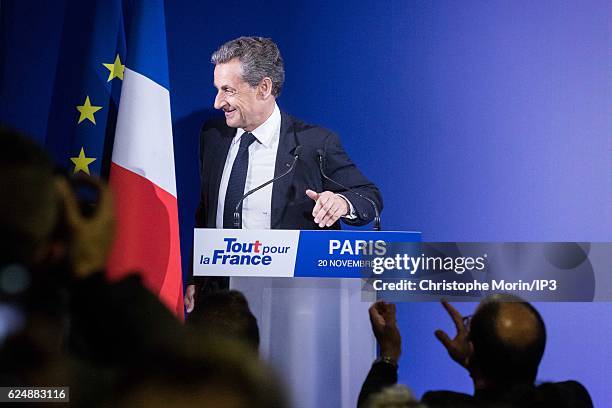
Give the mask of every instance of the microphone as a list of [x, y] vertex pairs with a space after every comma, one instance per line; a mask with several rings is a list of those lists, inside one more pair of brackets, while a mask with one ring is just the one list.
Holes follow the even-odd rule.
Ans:
[[380, 213], [378, 208], [375, 202], [371, 199], [350, 188], [349, 188], [327, 176], [324, 171], [323, 160], [324, 162], [325, 154], [322, 149], [317, 149], [317, 154], [319, 162], [319, 168], [322, 175], [325, 179], [335, 184], [341, 188], [350, 192], [367, 201], [371, 204], [373, 208], [375, 213], [374, 224], [374, 231], [381, 231], [381, 224]]
[[235, 210], [233, 216], [233, 220], [234, 228], [240, 228], [241, 222], [241, 213], [240, 209], [241, 205], [246, 198], [252, 194], [274, 182], [286, 176], [293, 171], [298, 159], [302, 149], [302, 145], [298, 145], [294, 150], [294, 158], [288, 170], [276, 177], [250, 190], [242, 196], [236, 205]]

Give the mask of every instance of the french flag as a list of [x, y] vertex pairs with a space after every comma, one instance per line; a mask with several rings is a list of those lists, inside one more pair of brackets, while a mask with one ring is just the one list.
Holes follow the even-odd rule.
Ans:
[[120, 99], [110, 173], [110, 184], [114, 192], [117, 223], [117, 235], [108, 266], [108, 275], [111, 280], [119, 279], [130, 273], [137, 272], [142, 276], [144, 284], [179, 318], [183, 317], [183, 300], [178, 214], [169, 88], [169, 82], [164, 7], [162, 0], [135, 1], [127, 41], [127, 57]]

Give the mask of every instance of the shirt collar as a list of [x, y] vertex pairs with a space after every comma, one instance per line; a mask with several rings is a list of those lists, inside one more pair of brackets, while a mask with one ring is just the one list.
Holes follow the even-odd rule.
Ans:
[[[280, 110], [277, 104], [275, 102], [274, 110], [268, 119], [263, 123], [251, 132], [262, 145], [267, 148], [271, 147], [274, 138], [278, 137], [280, 132], [281, 118]], [[242, 135], [245, 131], [241, 128], [239, 128], [234, 139], [233, 139], [232, 143], [237, 143]]]

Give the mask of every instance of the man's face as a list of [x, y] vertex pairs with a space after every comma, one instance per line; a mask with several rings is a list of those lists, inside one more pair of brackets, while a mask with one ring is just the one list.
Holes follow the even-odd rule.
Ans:
[[257, 88], [252, 87], [242, 79], [242, 69], [241, 64], [237, 57], [226, 63], [216, 65], [214, 71], [214, 85], [217, 89], [217, 94], [215, 98], [214, 108], [224, 110], [227, 126], [234, 128], [241, 128], [247, 131], [251, 131], [258, 126], [257, 120], [260, 116], [261, 105], [261, 101], [257, 99]]

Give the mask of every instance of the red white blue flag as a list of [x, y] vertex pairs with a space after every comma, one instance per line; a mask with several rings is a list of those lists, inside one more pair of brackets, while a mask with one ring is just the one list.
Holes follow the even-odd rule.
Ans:
[[178, 212], [169, 88], [169, 82], [164, 7], [162, 0], [135, 1], [127, 41], [127, 60], [125, 66], [110, 171], [110, 181], [116, 200], [117, 236], [109, 264], [109, 278], [118, 279], [133, 271], [140, 273], [146, 286], [159, 296], [160, 300], [179, 317], [183, 315], [181, 262], [180, 255]]

